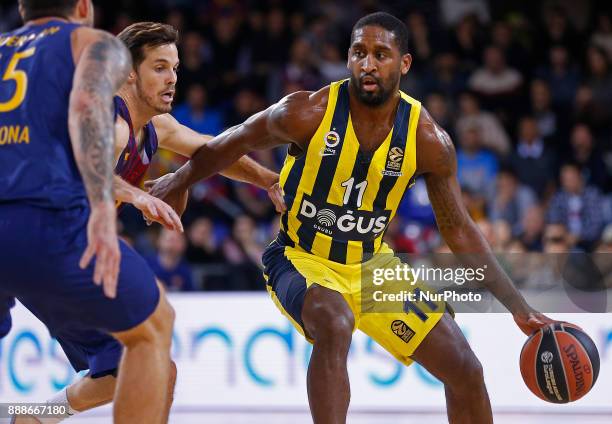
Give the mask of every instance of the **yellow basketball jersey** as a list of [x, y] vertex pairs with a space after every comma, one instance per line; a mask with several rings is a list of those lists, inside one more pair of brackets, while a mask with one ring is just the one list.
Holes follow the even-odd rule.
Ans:
[[345, 264], [361, 263], [380, 250], [384, 233], [395, 214], [403, 195], [412, 182], [416, 167], [416, 132], [421, 106], [419, 102], [402, 92], [393, 127], [380, 147], [373, 152], [360, 152], [360, 146], [351, 121], [349, 102], [348, 80], [331, 83], [326, 112], [306, 151], [297, 156], [288, 154], [280, 174], [280, 183], [284, 190], [287, 210], [281, 218], [281, 230], [279, 241], [326, 259]]

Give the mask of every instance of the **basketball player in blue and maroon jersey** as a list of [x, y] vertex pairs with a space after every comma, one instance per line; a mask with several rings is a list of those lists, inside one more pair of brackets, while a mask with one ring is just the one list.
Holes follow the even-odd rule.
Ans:
[[167, 421], [168, 386], [173, 377], [170, 358], [170, 347], [174, 313], [146, 262], [117, 238], [113, 183], [114, 160], [113, 95], [123, 84], [131, 68], [131, 59], [128, 50], [110, 34], [92, 29], [93, 7], [91, 0], [19, 0], [19, 8], [26, 25], [0, 37], [0, 131], [7, 135], [0, 147], [0, 266], [3, 272], [0, 284], [0, 316], [7, 316], [15, 297], [45, 324], [52, 335], [65, 342], [61, 344], [75, 368], [85, 367], [95, 374], [99, 366], [95, 342], [74, 336], [91, 331], [114, 336], [124, 347], [115, 393], [114, 423], [161, 423]]
[[[170, 115], [176, 86], [179, 61], [177, 46], [178, 33], [172, 26], [153, 22], [138, 22], [127, 27], [117, 36], [131, 51], [133, 62], [133, 70], [115, 98], [115, 103], [118, 114], [116, 129], [116, 157], [118, 161], [116, 172], [133, 185], [138, 185], [157, 147], [174, 152], [189, 158], [212, 137], [200, 134], [181, 124]], [[281, 189], [279, 185], [279, 175], [263, 167], [248, 157], [243, 157], [220, 172], [224, 176], [255, 185], [267, 191], [278, 212], [283, 212], [285, 207]]]
[[[130, 203], [142, 211], [146, 219], [159, 222], [167, 228], [182, 231], [180, 219], [168, 205], [138, 188], [153, 156], [159, 147], [190, 157], [194, 152], [213, 137], [199, 134], [180, 124], [169, 114], [177, 78], [176, 68], [179, 62], [176, 44], [178, 37], [177, 31], [169, 25], [150, 22], [141, 22], [129, 26], [117, 36], [129, 49], [132, 55], [133, 69], [126, 82], [114, 98], [116, 120], [115, 127], [116, 140], [115, 155], [117, 162], [115, 169], [115, 197], [118, 203]], [[99, 366], [95, 375], [91, 373], [57, 393], [49, 402], [67, 404], [71, 410], [64, 418], [112, 401], [116, 382], [115, 377], [122, 348], [116, 340], [103, 334], [90, 332], [77, 334], [76, 337], [97, 342], [96, 358]], [[282, 192], [278, 184], [279, 176], [247, 157], [243, 157], [220, 173], [226, 176], [256, 185], [267, 190], [269, 196], [278, 211], [283, 212], [285, 208]], [[60, 339], [62, 347], [69, 343]]]

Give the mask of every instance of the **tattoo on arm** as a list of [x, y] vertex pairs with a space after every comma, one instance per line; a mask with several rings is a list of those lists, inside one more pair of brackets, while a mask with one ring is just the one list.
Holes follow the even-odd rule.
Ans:
[[131, 61], [130, 54], [120, 41], [109, 34], [100, 34], [99, 38], [84, 50], [76, 69], [70, 101], [69, 121], [70, 135], [76, 159], [91, 203], [103, 201], [113, 201], [114, 139], [113, 96], [125, 81], [131, 69]]
[[453, 190], [452, 186], [456, 173], [456, 160], [452, 143], [449, 139], [442, 143], [439, 154], [434, 161], [438, 172], [426, 174], [426, 180], [429, 198], [435, 214], [439, 229], [442, 232], [455, 229], [466, 224], [466, 219], [465, 212], [461, 206], [461, 193], [456, 190]]
[[440, 231], [442, 232], [460, 227], [465, 223], [464, 217], [456, 201], [454, 201], [452, 192], [446, 181], [440, 181], [428, 185], [428, 194], [435, 213], [436, 220]]

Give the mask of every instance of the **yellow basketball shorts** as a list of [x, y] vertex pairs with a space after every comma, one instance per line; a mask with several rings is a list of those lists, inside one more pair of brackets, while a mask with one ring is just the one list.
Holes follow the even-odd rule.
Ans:
[[307, 290], [311, 285], [315, 284], [337, 292], [341, 294], [354, 314], [355, 322], [355, 329], [359, 329], [369, 336], [405, 365], [412, 364], [411, 355], [441, 318], [446, 308], [445, 302], [428, 302], [427, 307], [417, 304], [410, 304], [390, 312], [368, 312], [368, 307], [362, 304], [362, 294], [367, 291], [362, 290], [362, 272], [375, 268], [394, 268], [401, 263], [398, 257], [394, 256], [393, 252], [384, 242], [380, 252], [367, 262], [347, 265], [321, 258], [293, 247], [283, 245], [276, 239], [268, 247], [263, 254], [264, 276], [267, 282], [267, 289], [277, 307], [292, 323], [299, 333], [305, 336], [301, 314], [304, 298]]

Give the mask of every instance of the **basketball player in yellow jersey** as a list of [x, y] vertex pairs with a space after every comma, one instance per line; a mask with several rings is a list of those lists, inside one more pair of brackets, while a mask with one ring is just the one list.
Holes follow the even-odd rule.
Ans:
[[[305, 337], [314, 344], [307, 377], [310, 408], [315, 423], [345, 423], [350, 396], [346, 361], [353, 331], [358, 328], [373, 338], [405, 365], [417, 361], [444, 383], [450, 423], [488, 424], [493, 420], [481, 366], [444, 304], [417, 304], [401, 313], [362, 313], [360, 294], [362, 268], [395, 266], [391, 251], [382, 241], [382, 234], [395, 214], [399, 201], [415, 176], [423, 175], [441, 234], [454, 253], [476, 253], [488, 265], [486, 286], [510, 310], [521, 330], [528, 333], [552, 321], [530, 307], [497, 263], [487, 243], [465, 210], [456, 176], [457, 164], [453, 145], [447, 133], [436, 124], [420, 103], [399, 91], [400, 78], [408, 72], [412, 58], [407, 52], [408, 31], [401, 21], [386, 13], [375, 13], [362, 18], [353, 28], [348, 58], [351, 80], [333, 83], [317, 92], [296, 92], [204, 145], [177, 173], [157, 179], [150, 192], [166, 201], [180, 213], [180, 195], [190, 184], [210, 175], [250, 151], [287, 143], [290, 148], [281, 176], [288, 211], [282, 216], [280, 236], [267, 248], [263, 259], [269, 290], [275, 303]], [[207, 160], [211, 155], [220, 159], [213, 163]]]

